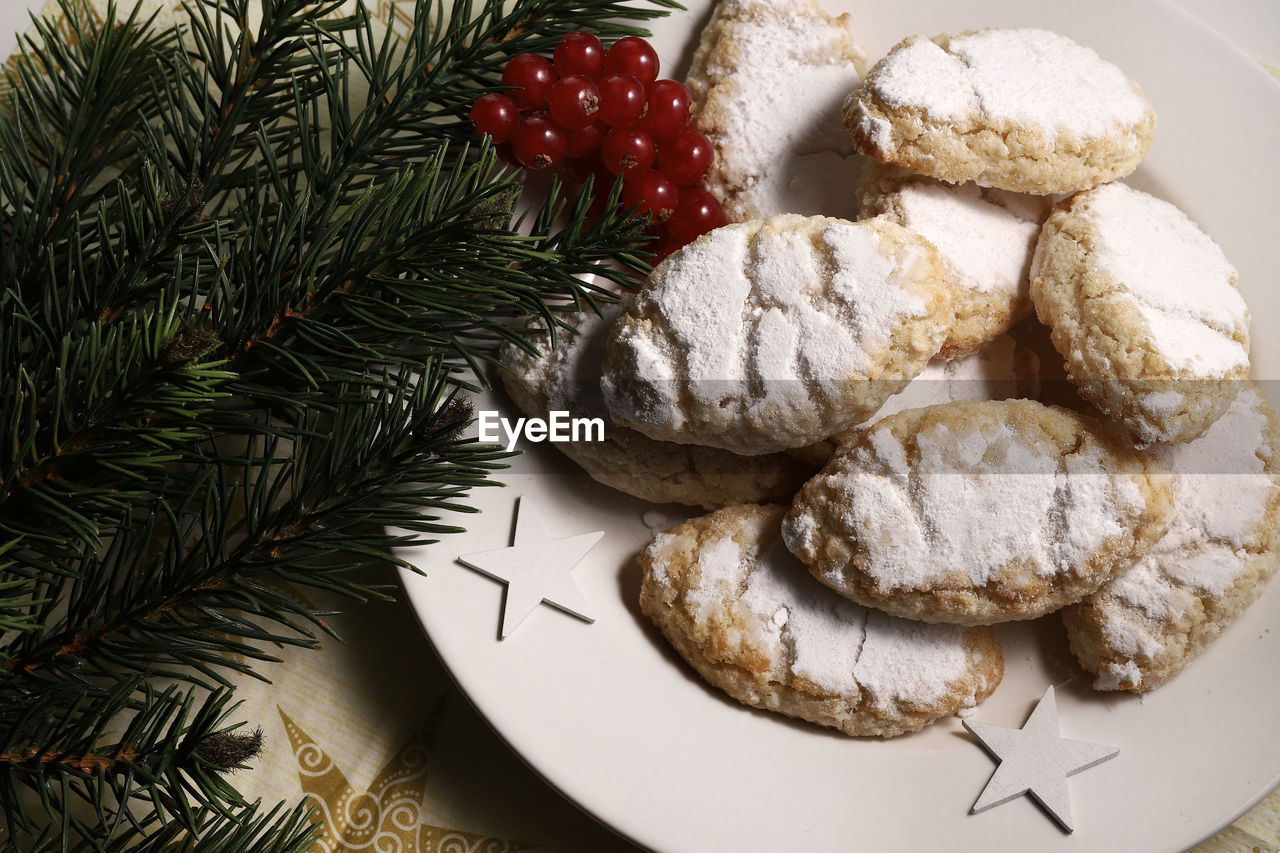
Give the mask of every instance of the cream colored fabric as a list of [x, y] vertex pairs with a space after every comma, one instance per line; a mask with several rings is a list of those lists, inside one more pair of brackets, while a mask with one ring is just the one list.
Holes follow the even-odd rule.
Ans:
[[[272, 685], [243, 678], [238, 685], [239, 717], [263, 728], [265, 752], [233, 781], [248, 799], [261, 797], [265, 803], [306, 798], [315, 809], [325, 830], [313, 853], [510, 853], [535, 847], [540, 851], [609, 851], [633, 848], [569, 803], [517, 758], [497, 737], [452, 682], [425, 639], [413, 614], [405, 603], [373, 603], [360, 606], [332, 597], [303, 595], [289, 587], [288, 592], [322, 609], [344, 609], [330, 624], [345, 642], [328, 642], [319, 652], [288, 648], [275, 651], [284, 660], [258, 667]], [[381, 583], [395, 582], [390, 568], [368, 580]]]

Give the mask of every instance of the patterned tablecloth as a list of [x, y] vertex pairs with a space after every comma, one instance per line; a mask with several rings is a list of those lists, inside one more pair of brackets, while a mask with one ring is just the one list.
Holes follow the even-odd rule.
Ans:
[[[246, 679], [236, 693], [244, 702], [239, 715], [263, 727], [267, 747], [254, 768], [234, 780], [246, 795], [272, 801], [305, 797], [314, 805], [324, 830], [316, 850], [325, 853], [463, 851], [620, 851], [637, 850], [570, 804], [511, 752], [459, 692], [423, 636], [412, 612], [403, 603], [375, 603], [357, 607], [316, 595], [310, 600], [322, 608], [343, 609], [330, 621], [343, 640], [316, 651], [280, 648], [281, 662], [258, 667], [270, 685]], [[1179, 0], [1260, 62], [1280, 80], [1280, 0]], [[1280, 790], [1221, 833], [1195, 848], [1196, 853], [1280, 851]], [[395, 583], [394, 572], [388, 567], [376, 581]]]

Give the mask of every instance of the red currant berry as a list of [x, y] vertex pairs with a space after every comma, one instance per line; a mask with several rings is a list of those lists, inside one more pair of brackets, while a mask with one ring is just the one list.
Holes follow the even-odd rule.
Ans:
[[513, 88], [507, 94], [522, 109], [537, 109], [545, 105], [548, 93], [556, 78], [552, 63], [539, 55], [526, 53], [515, 56], [505, 65], [502, 76], [502, 83]]
[[588, 210], [590, 220], [594, 222], [599, 219], [610, 210], [609, 200], [615, 184], [622, 179], [609, 173], [595, 157], [595, 168], [591, 187], [589, 192], [592, 200]]
[[566, 156], [561, 163], [563, 170], [570, 179], [579, 184], [584, 183], [589, 176], [593, 174], [598, 163], [595, 157], [574, 157]]
[[691, 186], [699, 183], [714, 159], [714, 151], [710, 142], [705, 136], [695, 131], [686, 129], [678, 133], [671, 139], [664, 142], [658, 158], [658, 168], [668, 177], [681, 186]]
[[666, 222], [671, 216], [677, 204], [679, 192], [676, 184], [655, 169], [635, 174], [627, 179], [623, 187], [622, 200], [626, 208], [638, 207], [636, 212], [642, 214], [650, 214], [660, 222]]
[[520, 164], [514, 153], [512, 143], [509, 141], [494, 146], [499, 160], [508, 165], [519, 168]]
[[650, 136], [638, 128], [616, 128], [608, 132], [601, 145], [601, 158], [604, 165], [612, 174], [621, 174], [627, 176], [648, 170], [652, 166], [657, 153], [655, 146]]
[[587, 76], [574, 75], [561, 79], [552, 85], [547, 96], [548, 107], [551, 116], [564, 130], [577, 130], [591, 123], [599, 109], [600, 98], [597, 84]]
[[519, 125], [511, 140], [514, 153], [520, 163], [528, 169], [544, 169], [553, 165], [561, 159], [565, 152], [566, 144], [564, 131], [543, 113], [531, 113], [523, 116], [520, 120]]
[[597, 162], [597, 168], [593, 174], [592, 195], [598, 199], [605, 201], [611, 193], [615, 184], [620, 179]]
[[600, 108], [596, 117], [611, 127], [625, 127], [635, 124], [643, 113], [645, 102], [645, 90], [640, 81], [633, 76], [625, 75], [608, 75], [599, 82], [600, 100]]
[[691, 99], [686, 87], [677, 81], [664, 79], [656, 81], [647, 87], [647, 102], [644, 114], [639, 123], [654, 139], [666, 139], [672, 137], [687, 126], [690, 117]]
[[609, 192], [594, 192], [587, 213], [587, 223], [596, 223], [608, 212], [609, 208], [608, 202], [609, 196]]
[[576, 31], [565, 35], [556, 46], [553, 59], [554, 69], [562, 78], [574, 75], [585, 75], [591, 77], [601, 76], [605, 61], [605, 51], [598, 37], [586, 32]]
[[474, 103], [470, 114], [471, 120], [479, 136], [489, 135], [495, 143], [500, 143], [508, 140], [517, 127], [519, 116], [519, 109], [510, 98], [502, 94], [491, 93], [480, 96]]
[[667, 230], [671, 238], [679, 245], [685, 245], [702, 235], [724, 224], [724, 216], [720, 205], [708, 191], [699, 187], [686, 187], [680, 189], [678, 202], [673, 213], [666, 223]]
[[655, 255], [654, 262], [659, 263], [664, 260], [671, 254], [683, 245], [674, 239], [670, 234], [669, 229], [663, 228], [661, 234], [656, 238], [654, 243], [650, 248], [654, 251]]
[[604, 69], [606, 74], [618, 74], [634, 76], [646, 86], [656, 80], [659, 69], [659, 59], [656, 52], [644, 39], [637, 37], [625, 37], [614, 43], [605, 57]]
[[581, 158], [593, 154], [598, 151], [603, 140], [609, 129], [606, 125], [597, 121], [575, 130], [569, 130], [565, 131], [566, 143], [565, 157]]

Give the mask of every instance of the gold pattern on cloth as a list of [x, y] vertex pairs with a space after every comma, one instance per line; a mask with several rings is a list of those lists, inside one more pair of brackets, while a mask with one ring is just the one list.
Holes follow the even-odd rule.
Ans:
[[334, 761], [309, 734], [299, 727], [278, 705], [277, 710], [284, 724], [297, 766], [303, 794], [324, 831], [312, 848], [313, 853], [507, 853], [530, 849], [531, 845], [424, 823], [423, 805], [426, 799], [427, 764], [444, 704], [443, 696], [429, 713], [423, 726], [385, 765], [365, 792], [357, 792]]

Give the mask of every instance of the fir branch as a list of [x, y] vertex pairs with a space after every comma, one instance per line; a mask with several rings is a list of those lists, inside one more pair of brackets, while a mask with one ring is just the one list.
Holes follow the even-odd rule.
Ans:
[[250, 31], [249, 0], [199, 0], [182, 39], [134, 17], [96, 22], [84, 0], [60, 0], [66, 32], [46, 23], [24, 45], [7, 111], [0, 110], [0, 532], [0, 809], [28, 849], [302, 850], [314, 833], [302, 811], [262, 810], [242, 801], [224, 772], [256, 749], [255, 739], [228, 731], [230, 675], [254, 676], [281, 643], [312, 647], [327, 630], [325, 615], [276, 590], [278, 580], [361, 599], [385, 594], [363, 582], [361, 570], [388, 563], [390, 550], [457, 531], [439, 513], [470, 510], [469, 491], [488, 485], [505, 455], [459, 437], [471, 414], [461, 394], [484, 374], [515, 318], [592, 307], [646, 271], [645, 236], [619, 209], [616, 186], [604, 217], [589, 224], [586, 193], [572, 200], [556, 185], [523, 216], [522, 188], [486, 145], [466, 145], [465, 108], [477, 94], [498, 88], [501, 63], [513, 53], [547, 49], [564, 32], [588, 27], [615, 36], [672, 5], [629, 6], [607, 0], [497, 0], [457, 3], [446, 22], [443, 6], [419, 1], [414, 25], [404, 37], [376, 36], [366, 8], [336, 19], [337, 1], [273, 0]]
[[[0, 808], [10, 837], [31, 837], [33, 847], [40, 844], [41, 825], [33, 808], [58, 825], [64, 845], [76, 838], [102, 843], [123, 832], [150, 833], [172, 820], [189, 833], [196, 832], [214, 815], [228, 817], [248, 805], [222, 777], [228, 766], [207, 758], [211, 747], [235, 736], [236, 725], [226, 723], [233, 710], [230, 691], [217, 691], [198, 701], [194, 691], [171, 687], [156, 694], [140, 678], [130, 678], [105, 695], [67, 685], [58, 686], [65, 710], [53, 717], [34, 694], [19, 698], [0, 742], [1, 777], [19, 783], [0, 785]], [[105, 741], [104, 723], [118, 719], [126, 709], [131, 714], [119, 737]], [[19, 794], [23, 789], [35, 793], [38, 806]]]
[[250, 732], [241, 732], [229, 731], [216, 733], [207, 738], [195, 749], [194, 756], [206, 764], [215, 772], [227, 772], [237, 769], [244, 769], [247, 761], [257, 756], [262, 750], [264, 739], [263, 731], [260, 727]]
[[255, 803], [231, 809], [232, 819], [223, 819], [222, 815], [208, 815], [195, 832], [179, 824], [172, 824], [146, 832], [138, 831], [123, 835], [105, 850], [121, 853], [190, 853], [194, 850], [204, 853], [303, 853], [311, 849], [324, 828], [311, 819], [311, 810], [305, 806], [298, 806], [290, 810], [279, 804], [266, 811]]
[[228, 819], [223, 812], [201, 813], [200, 824], [194, 831], [178, 822], [149, 823], [140, 828], [130, 825], [123, 827], [108, 838], [73, 839], [48, 830], [37, 837], [23, 837], [21, 847], [14, 841], [0, 841], [0, 853], [150, 853], [301, 853], [310, 850], [323, 830], [322, 826], [312, 821], [310, 809], [302, 805], [289, 810], [281, 803], [267, 810], [257, 803], [227, 808]]
[[[416, 26], [403, 39], [397, 39], [389, 28], [379, 37], [367, 15], [352, 28], [354, 43], [349, 39], [339, 64], [317, 63], [325, 85], [329, 124], [337, 143], [332, 154], [333, 172], [338, 175], [356, 167], [372, 179], [407, 162], [433, 157], [441, 141], [466, 142], [473, 134], [467, 117], [472, 101], [482, 93], [499, 89], [502, 67], [511, 56], [526, 52], [550, 53], [559, 37], [575, 29], [590, 29], [606, 40], [628, 35], [648, 35], [647, 31], [628, 22], [649, 20], [681, 6], [674, 0], [652, 0], [651, 6], [608, 0], [530, 0], [505, 6], [499, 3], [456, 0], [447, 15], [442, 4], [429, 0], [405, 0], [413, 3]], [[353, 115], [345, 108], [350, 102], [350, 81], [354, 75], [369, 87], [363, 109]], [[322, 191], [343, 188], [343, 181], [320, 182]], [[449, 156], [465, 156], [455, 149]]]
[[255, 643], [314, 645], [318, 638], [304, 623], [323, 628], [323, 616], [262, 584], [271, 577], [361, 598], [379, 594], [352, 579], [363, 567], [388, 563], [390, 547], [433, 540], [395, 536], [369, 523], [394, 525], [421, 534], [441, 534], [458, 528], [439, 524], [431, 512], [468, 509], [462, 500], [470, 489], [483, 486], [503, 455], [458, 435], [458, 427], [470, 417], [438, 370], [419, 380], [403, 380], [394, 392], [379, 394], [364, 386], [340, 390], [333, 415], [311, 418], [294, 438], [290, 454], [281, 453], [280, 438], [267, 438], [255, 453], [228, 456], [201, 469], [207, 475], [183, 493], [181, 502], [159, 497], [137, 523], [122, 523], [103, 555], [86, 556], [84, 570], [72, 578], [57, 578], [40, 590], [47, 603], [37, 611], [42, 628], [17, 638], [0, 659], [0, 673], [51, 680], [103, 676], [128, 670], [209, 684], [228, 684], [222, 670], [253, 674], [252, 662], [275, 659]]
[[[249, 28], [251, 0], [198, 0], [190, 21], [190, 33], [199, 61], [177, 67], [187, 72], [182, 91], [171, 91], [167, 101], [176, 107], [183, 107], [181, 135], [169, 116], [162, 115], [182, 171], [199, 179], [211, 195], [241, 185], [258, 174], [253, 162], [260, 127], [314, 99], [319, 93], [319, 73], [313, 66], [327, 64], [336, 53], [336, 40], [368, 15], [337, 19], [331, 17], [343, 0], [277, 0], [257, 6], [262, 14], [256, 31]], [[307, 37], [320, 34], [329, 46], [313, 54]], [[328, 17], [321, 26], [313, 19]]]
[[[267, 318], [226, 355], [247, 374], [254, 361], [279, 375], [296, 375], [300, 387], [314, 387], [321, 379], [352, 381], [371, 362], [419, 365], [424, 354], [443, 354], [473, 367], [490, 357], [500, 341], [517, 338], [508, 325], [511, 318], [546, 313], [549, 308], [577, 310], [612, 298], [605, 284], [628, 285], [646, 266], [640, 249], [647, 241], [640, 223], [626, 220], [615, 205], [592, 227], [558, 228], [557, 217], [566, 208], [558, 186], [552, 186], [529, 233], [512, 232], [507, 225], [520, 195], [488, 146], [482, 146], [473, 162], [459, 162], [446, 170], [446, 148], [420, 167], [403, 169], [327, 220], [324, 230], [310, 228], [305, 205], [275, 221], [288, 224], [291, 233], [274, 232], [266, 239], [273, 245], [289, 245], [310, 229], [307, 253], [288, 259], [291, 282], [280, 290], [302, 294]], [[584, 193], [571, 211], [570, 222], [582, 223], [588, 201]], [[257, 292], [269, 292], [283, 272], [274, 268]]]
[[[14, 377], [0, 395], [11, 408], [11, 430], [0, 463], [0, 535], [28, 543], [34, 551], [19, 547], [12, 553], [12, 571], [22, 575], [29, 554], [37, 567], [49, 553], [33, 543], [55, 536], [74, 539], [87, 548], [99, 547], [103, 516], [145, 496], [149, 479], [182, 457], [183, 449], [208, 432], [202, 421], [217, 399], [227, 395], [218, 386], [232, 376], [213, 362], [193, 362], [193, 350], [206, 349], [208, 342], [179, 315], [176, 305], [159, 304], [153, 312], [110, 324], [101, 320], [47, 345], [57, 359], [35, 359], [18, 352], [0, 352], [0, 374]], [[15, 325], [30, 325], [31, 319], [19, 303], [12, 306]]]
[[[20, 579], [0, 581], [0, 635], [10, 632], [28, 632], [38, 630], [40, 624], [32, 609], [50, 602], [46, 599], [38, 599], [33, 596], [30, 582]], [[12, 563], [3, 559], [3, 551], [11, 547], [13, 543], [5, 543], [0, 549], [0, 577], [12, 570]]]
[[20, 58], [14, 70], [5, 72], [14, 94], [10, 101], [11, 119], [0, 123], [0, 193], [6, 212], [0, 234], [0, 275], [21, 293], [29, 295], [53, 248], [64, 242], [85, 215], [94, 210], [111, 177], [128, 169], [138, 156], [140, 128], [157, 119], [158, 107], [143, 95], [158, 72], [162, 58], [174, 50], [178, 33], [155, 28], [139, 17], [137, 8], [121, 21], [113, 1], [103, 24], [98, 23], [84, 0], [62, 0], [68, 32], [58, 32], [50, 22], [35, 18], [35, 33], [20, 40]]

